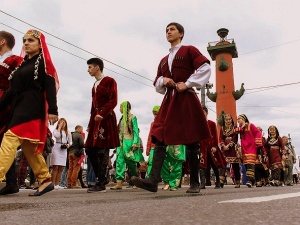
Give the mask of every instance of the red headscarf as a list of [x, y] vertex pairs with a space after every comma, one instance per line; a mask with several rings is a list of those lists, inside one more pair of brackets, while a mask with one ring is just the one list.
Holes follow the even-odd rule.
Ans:
[[[24, 36], [26, 35], [30, 35], [35, 37], [35, 38], [39, 39], [43, 56], [45, 67], [45, 71], [47, 75], [54, 77], [54, 78], [56, 82], [56, 91], [58, 91], [59, 87], [59, 81], [57, 73], [55, 68], [52, 62], [48, 48], [45, 40], [45, 36], [40, 32], [36, 30], [28, 30]], [[21, 57], [23, 57], [24, 59], [25, 54], [26, 54], [24, 50], [22, 49], [21, 53]]]

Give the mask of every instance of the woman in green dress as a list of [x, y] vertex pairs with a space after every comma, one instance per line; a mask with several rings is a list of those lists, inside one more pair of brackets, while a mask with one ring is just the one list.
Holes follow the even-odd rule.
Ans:
[[138, 176], [138, 172], [137, 165], [138, 162], [145, 161], [140, 148], [139, 132], [137, 119], [135, 115], [131, 114], [130, 109], [131, 111], [131, 104], [127, 101], [121, 103], [120, 108], [120, 112], [123, 113], [118, 125], [120, 143], [120, 147], [117, 148], [116, 155], [117, 153], [116, 160], [116, 175], [115, 173], [117, 184], [110, 189], [112, 190], [117, 190], [122, 189], [122, 183], [125, 177], [125, 171], [127, 166], [130, 176]]

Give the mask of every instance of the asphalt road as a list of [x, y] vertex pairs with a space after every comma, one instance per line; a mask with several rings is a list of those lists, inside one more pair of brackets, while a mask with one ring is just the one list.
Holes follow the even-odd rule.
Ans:
[[177, 191], [164, 191], [160, 189], [157, 193], [152, 193], [139, 189], [125, 189], [118, 191], [113, 191], [108, 188], [106, 193], [87, 193], [85, 189], [73, 189], [55, 190], [40, 197], [29, 197], [28, 194], [33, 190], [21, 190], [16, 194], [5, 196], [0, 196], [0, 224], [21, 224], [23, 225], [46, 224], [154, 224], [237, 224], [241, 225], [245, 224], [249, 225], [256, 224], [300, 224], [300, 185], [291, 187], [275, 187], [249, 188], [242, 186], [238, 190], [231, 185], [227, 185], [222, 189], [215, 189], [212, 187], [208, 187], [199, 194], [186, 194], [187, 186], [183, 187]]

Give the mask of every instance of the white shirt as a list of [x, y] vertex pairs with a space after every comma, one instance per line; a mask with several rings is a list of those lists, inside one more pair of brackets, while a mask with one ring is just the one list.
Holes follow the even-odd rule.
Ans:
[[96, 93], [97, 87], [100, 83], [103, 78], [104, 78], [104, 74], [102, 74], [99, 79], [100, 80], [97, 80], [94, 84], [94, 90]]
[[[188, 88], [196, 87], [196, 88], [200, 89], [207, 84], [211, 75], [211, 68], [209, 64], [205, 63], [199, 67], [188, 79], [185, 83]], [[168, 62], [169, 70], [171, 73], [172, 63], [176, 54], [182, 45], [180, 44], [179, 44], [169, 49], [170, 53], [169, 52]], [[155, 84], [156, 91], [161, 94], [165, 94], [166, 90], [166, 88], [163, 84], [163, 76], [159, 77]]]
[[0, 62], [2, 62], [7, 58], [12, 55], [13, 55], [13, 52], [11, 51], [9, 51], [0, 56]]

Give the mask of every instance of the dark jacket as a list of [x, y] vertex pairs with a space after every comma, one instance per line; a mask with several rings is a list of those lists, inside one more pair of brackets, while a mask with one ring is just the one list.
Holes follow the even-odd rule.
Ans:
[[78, 151], [82, 151], [84, 146], [84, 139], [82, 135], [77, 131], [76, 131], [72, 133], [72, 144], [69, 149], [69, 152]]
[[45, 111], [45, 99], [48, 105], [48, 111], [47, 113], [51, 114], [58, 115], [55, 81], [53, 77], [50, 76], [45, 73], [45, 67], [43, 57], [39, 62], [38, 71], [38, 75], [37, 79], [34, 78], [35, 74], [34, 73], [36, 68], [35, 64], [39, 55], [36, 55], [22, 63], [18, 70], [13, 74], [13, 78], [11, 80], [11, 87], [0, 100], [0, 112], [8, 105], [12, 106], [11, 107], [11, 115], [9, 121], [8, 130], [15, 126], [34, 120], [39, 119], [45, 119], [46, 112]]

